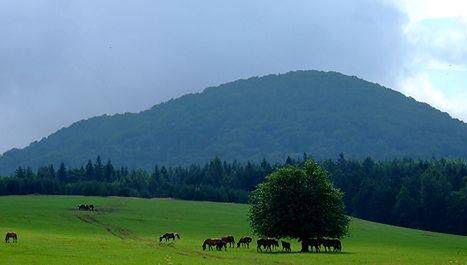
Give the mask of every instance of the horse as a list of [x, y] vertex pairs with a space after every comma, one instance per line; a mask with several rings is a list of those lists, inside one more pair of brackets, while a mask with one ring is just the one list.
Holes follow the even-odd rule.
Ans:
[[245, 246], [246, 244], [247, 248], [249, 248], [249, 244], [252, 242], [252, 238], [248, 236], [245, 236], [241, 238], [240, 239], [237, 244], [237, 248], [239, 248], [241, 246]]
[[311, 250], [312, 252], [314, 247], [315, 251], [316, 252], [320, 252], [320, 246], [321, 246], [323, 241], [319, 239], [311, 239], [308, 241], [311, 248]]
[[94, 205], [92, 204], [81, 204], [77, 206], [78, 210], [90, 211], [94, 211], [95, 209]]
[[11, 238], [14, 241], [12, 242], [17, 242], [17, 234], [14, 232], [7, 232], [5, 238], [5, 243], [9, 243], [10, 241]]
[[170, 232], [171, 233], [166, 233], [160, 236], [160, 241], [161, 243], [164, 238], [165, 241], [169, 241], [171, 239], [175, 241], [176, 237], [178, 239], [180, 239], [180, 237], [178, 233]]
[[210, 251], [213, 250], [213, 246], [215, 246], [217, 250], [222, 250], [222, 248], [226, 248], [224, 249], [227, 250], [227, 243], [225, 242], [221, 239], [213, 238], [215, 239], [209, 238], [205, 240], [202, 246], [204, 252], [206, 250], [206, 246], [208, 246], [208, 250]]
[[341, 252], [342, 250], [342, 245], [340, 240], [336, 239], [330, 239], [332, 240], [328, 240], [330, 241], [330, 245], [333, 247], [333, 251], [336, 252]]
[[224, 248], [226, 252], [227, 248], [227, 242], [226, 242], [222, 240], [216, 244], [216, 249], [220, 251], [223, 249], [221, 248]]
[[81, 204], [77, 206], [78, 210], [89, 210], [89, 209], [88, 205], [82, 204]]
[[279, 245], [278, 239], [277, 241], [275, 238], [267, 238], [271, 241], [271, 245], [272, 249], [275, 249], [277, 247], [278, 249]]
[[263, 248], [267, 251], [268, 249], [271, 253], [272, 252], [272, 248], [276, 247], [279, 245], [277, 240], [273, 238], [262, 238], [257, 240], [257, 250], [258, 252], [262, 252], [262, 248]]
[[235, 245], [235, 240], [233, 236], [231, 235], [227, 235], [229, 236], [225, 236], [221, 238], [221, 240], [229, 244], [229, 247], [234, 247]]
[[289, 242], [281, 241], [282, 246], [282, 250], [286, 252], [291, 252], [291, 244]]

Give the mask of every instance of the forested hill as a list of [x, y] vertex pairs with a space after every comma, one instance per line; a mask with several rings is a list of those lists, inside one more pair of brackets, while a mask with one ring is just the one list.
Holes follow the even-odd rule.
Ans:
[[299, 71], [284, 74], [255, 77], [205, 89], [202, 93], [188, 95], [157, 105], [150, 109], [136, 114], [131, 113], [97, 117], [78, 122], [20, 150], [7, 151], [0, 159], [0, 174], [9, 174], [20, 165], [35, 167], [46, 164], [63, 162], [70, 166], [81, 166], [90, 157], [100, 156], [104, 159], [111, 159], [114, 164], [140, 168], [151, 168], [156, 164], [179, 165], [204, 162], [217, 155], [228, 160], [257, 160], [265, 158], [271, 161], [284, 160], [287, 155], [296, 156], [306, 152], [319, 159], [336, 157], [341, 151], [348, 157], [359, 158], [370, 156], [379, 159], [398, 157], [430, 158], [435, 157], [467, 157], [467, 125], [427, 105], [416, 101], [390, 89], [356, 78], [333, 72]]

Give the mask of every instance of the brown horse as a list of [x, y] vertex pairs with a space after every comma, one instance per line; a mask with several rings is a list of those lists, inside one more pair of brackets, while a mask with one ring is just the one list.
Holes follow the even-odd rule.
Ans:
[[249, 244], [252, 242], [252, 238], [248, 236], [245, 236], [241, 238], [240, 239], [237, 244], [237, 248], [239, 248], [241, 246], [247, 246], [245, 247], [249, 248]]
[[229, 236], [225, 236], [221, 238], [222, 240], [223, 241], [227, 243], [228, 245], [229, 243], [229, 247], [234, 247], [235, 245], [235, 240], [233, 236], [231, 235], [227, 235]]
[[11, 238], [14, 241], [12, 242], [17, 242], [17, 234], [14, 232], [7, 232], [5, 238], [5, 243], [9, 243], [10, 241]]
[[212, 239], [213, 238], [209, 238], [205, 240], [202, 246], [204, 252], [206, 250], [206, 246], [208, 246], [208, 250], [210, 251], [213, 250], [213, 246], [215, 246], [217, 250], [222, 250], [223, 247], [226, 251], [227, 249], [227, 243], [221, 239], [216, 239], [218, 238]]
[[170, 232], [171, 233], [166, 233], [160, 236], [160, 242], [162, 242], [163, 238], [166, 242], [169, 241], [171, 238], [174, 242], [176, 238], [179, 239], [180, 239], [180, 237], [178, 233]]
[[278, 242], [276, 239], [272, 238], [263, 238], [257, 240], [257, 251], [258, 251], [262, 252], [262, 248], [263, 248], [267, 251], [268, 249], [271, 253], [272, 251], [272, 249], [278, 246], [279, 246]]

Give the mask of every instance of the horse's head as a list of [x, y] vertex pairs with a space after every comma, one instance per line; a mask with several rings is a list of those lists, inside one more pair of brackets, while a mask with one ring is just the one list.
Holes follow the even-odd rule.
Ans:
[[175, 233], [175, 236], [179, 239], [180, 239], [180, 235], [177, 233]]
[[163, 236], [160, 236], [160, 242], [162, 242]]

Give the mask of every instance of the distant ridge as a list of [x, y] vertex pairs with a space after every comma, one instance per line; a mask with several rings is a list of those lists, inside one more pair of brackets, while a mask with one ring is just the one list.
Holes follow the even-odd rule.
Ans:
[[362, 158], [368, 156], [381, 159], [400, 157], [425, 158], [438, 157], [452, 157], [467, 158], [467, 125], [428, 105], [416, 101], [388, 88], [353, 77], [334, 72], [306, 71], [296, 71], [284, 74], [255, 77], [205, 89], [202, 93], [191, 94], [159, 104], [144, 112], [95, 117], [80, 121], [22, 149], [10, 150], [0, 157], [0, 174], [9, 174], [19, 166], [37, 167], [51, 163], [57, 164], [63, 161], [68, 165], [78, 166], [99, 155], [104, 159], [111, 159], [114, 164], [138, 168], [151, 168], [156, 164], [181, 165], [204, 162], [215, 156], [228, 160], [283, 160], [287, 155], [298, 156], [305, 152], [319, 159], [334, 158], [343, 151], [348, 157]]

